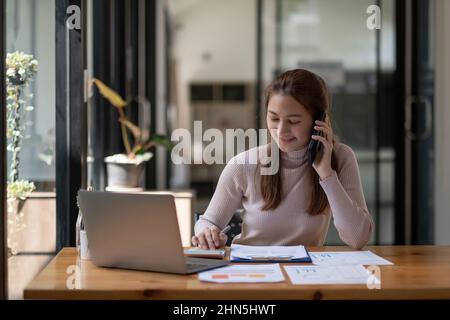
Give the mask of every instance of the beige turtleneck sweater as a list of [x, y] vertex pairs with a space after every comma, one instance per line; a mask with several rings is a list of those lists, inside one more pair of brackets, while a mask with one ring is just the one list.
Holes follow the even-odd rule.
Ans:
[[335, 172], [320, 183], [328, 199], [330, 205], [323, 214], [312, 216], [306, 211], [311, 190], [311, 186], [308, 178], [307, 147], [300, 150], [286, 153], [280, 151], [281, 155], [281, 164], [283, 199], [280, 205], [274, 210], [264, 211], [260, 210], [264, 203], [259, 190], [260, 173], [254, 173], [257, 168], [256, 164], [249, 163], [248, 159], [254, 158], [259, 148], [267, 148], [267, 145], [251, 149], [241, 153], [230, 160], [224, 169], [219, 179], [217, 187], [206, 211], [195, 224], [195, 234], [201, 233], [204, 228], [214, 225], [222, 229], [228, 224], [234, 213], [242, 205], [245, 210], [243, 217], [241, 233], [233, 239], [233, 243], [251, 245], [291, 245], [322, 246], [326, 237], [331, 217], [341, 238], [346, 244], [355, 249], [359, 249], [365, 246], [369, 240], [373, 229], [373, 221], [368, 211], [363, 193], [358, 165], [354, 152], [349, 146], [337, 142], [334, 146], [338, 162], [338, 173]]

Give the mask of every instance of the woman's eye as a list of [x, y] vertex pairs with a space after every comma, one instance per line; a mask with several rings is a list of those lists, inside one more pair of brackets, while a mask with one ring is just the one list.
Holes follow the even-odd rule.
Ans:
[[271, 118], [272, 121], [278, 121], [280, 119], [275, 118]]
[[290, 124], [297, 124], [301, 122], [302, 121], [290, 121]]

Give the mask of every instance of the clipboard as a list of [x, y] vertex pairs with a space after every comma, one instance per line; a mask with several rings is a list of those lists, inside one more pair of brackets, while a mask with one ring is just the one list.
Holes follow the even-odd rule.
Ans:
[[257, 263], [263, 262], [280, 263], [312, 263], [312, 260], [310, 256], [309, 251], [305, 248], [306, 253], [308, 257], [300, 258], [292, 258], [292, 256], [281, 256], [265, 257], [267, 256], [261, 257], [255, 256], [250, 259], [241, 258], [235, 257], [230, 256], [230, 262], [236, 262]]

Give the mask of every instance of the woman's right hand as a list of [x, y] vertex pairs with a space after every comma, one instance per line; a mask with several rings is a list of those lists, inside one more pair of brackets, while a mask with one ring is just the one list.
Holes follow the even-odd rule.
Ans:
[[220, 229], [215, 226], [211, 226], [206, 228], [200, 233], [192, 237], [192, 244], [203, 249], [213, 249], [220, 248], [225, 246], [228, 238], [226, 234], [222, 233]]

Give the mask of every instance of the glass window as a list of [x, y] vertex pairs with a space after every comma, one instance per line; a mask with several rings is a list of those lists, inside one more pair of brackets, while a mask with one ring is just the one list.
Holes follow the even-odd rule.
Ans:
[[[203, 129], [212, 128], [254, 128], [258, 112], [261, 120], [260, 127], [265, 129], [264, 105], [259, 106], [259, 110], [255, 110], [256, 75], [261, 72], [263, 89], [281, 71], [297, 68], [305, 68], [322, 75], [330, 88], [333, 96], [332, 113], [335, 134], [355, 151], [359, 164], [367, 205], [376, 222], [378, 235], [371, 240], [386, 244], [392, 243], [394, 239], [394, 167], [393, 128], [393, 78], [395, 67], [395, 41], [394, 0], [380, 0], [382, 26], [377, 39], [377, 31], [367, 28], [367, 9], [374, 1], [348, 0], [266, 0], [262, 1], [262, 27], [261, 52], [258, 52], [257, 29], [257, 2], [245, 1], [198, 1], [194, 4], [173, 0], [168, 2], [170, 23], [173, 27], [171, 59], [173, 68], [172, 76], [173, 98], [178, 117], [171, 122], [173, 128], [189, 128], [193, 132], [192, 124], [194, 120], [202, 121]], [[183, 186], [195, 188], [199, 192], [196, 211], [203, 212], [207, 207], [223, 166], [193, 164], [189, 166], [172, 166], [173, 186]], [[243, 87], [224, 87], [220, 95], [226, 103], [198, 102], [188, 97], [191, 83], [218, 85], [223, 84], [245, 83], [248, 93], [242, 101]], [[331, 225], [327, 244], [341, 244], [337, 231]], [[193, 141], [192, 153], [200, 155], [206, 144], [201, 141]], [[257, 67], [257, 58], [260, 54], [262, 64]]]
[[[382, 24], [378, 41], [375, 30], [367, 28], [367, 9], [374, 1], [348, 0], [339, 1], [325, 0], [284, 0], [280, 1], [266, 0], [264, 4], [263, 33], [263, 73], [265, 86], [272, 80], [274, 73], [295, 68], [304, 68], [315, 72], [324, 78], [332, 94], [332, 115], [334, 134], [344, 143], [348, 145], [354, 150], [358, 160], [366, 201], [369, 210], [377, 224], [377, 232], [380, 232], [378, 242], [388, 244], [394, 242], [394, 164], [395, 154], [393, 146], [393, 113], [395, 109], [393, 103], [392, 81], [395, 67], [395, 40], [394, 0], [380, 0]], [[341, 243], [337, 232], [332, 224], [326, 242], [331, 245]], [[380, 184], [380, 195], [377, 200], [376, 193], [377, 178]], [[382, 130], [377, 129], [376, 119], [378, 115]], [[377, 138], [381, 149], [376, 150]], [[380, 211], [376, 213], [377, 202]], [[376, 241], [374, 232], [372, 241]]]
[[19, 1], [7, 0], [6, 5], [7, 94], [8, 160], [8, 246], [11, 255], [8, 259], [9, 287], [9, 299], [22, 299], [23, 289], [34, 276], [49, 260], [54, 253], [56, 242], [55, 160], [55, 0], [23, 0]]

